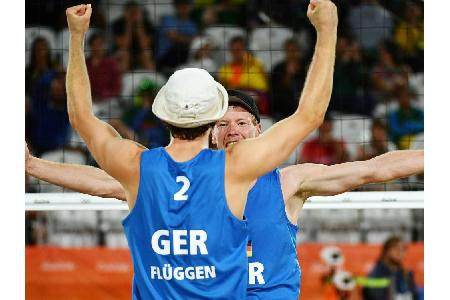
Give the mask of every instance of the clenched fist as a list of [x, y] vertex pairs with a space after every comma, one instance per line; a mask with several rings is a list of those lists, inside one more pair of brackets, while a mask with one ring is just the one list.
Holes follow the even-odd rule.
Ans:
[[71, 34], [80, 34], [84, 35], [88, 31], [90, 19], [92, 12], [92, 8], [90, 4], [84, 4], [75, 6], [66, 9], [66, 13], [69, 30]]
[[329, 0], [310, 0], [310, 3], [308, 7], [307, 15], [310, 21], [315, 28], [317, 32], [320, 32], [328, 30], [337, 30], [338, 20], [337, 9], [334, 3]]

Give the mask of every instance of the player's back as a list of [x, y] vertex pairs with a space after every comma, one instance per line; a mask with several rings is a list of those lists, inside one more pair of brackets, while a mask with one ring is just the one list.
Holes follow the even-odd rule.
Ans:
[[224, 183], [225, 152], [207, 149], [203, 150], [191, 160], [184, 162], [175, 162], [163, 147], [145, 151], [141, 154], [139, 190], [135, 206], [123, 222], [134, 265], [133, 299], [244, 299], [247, 281], [247, 261], [246, 256], [247, 224], [234, 216], [229, 209], [226, 201]]
[[245, 214], [248, 219], [249, 233], [248, 259], [249, 263], [249, 282], [247, 292], [247, 299], [269, 299], [274, 300], [297, 299], [300, 291], [300, 279], [301, 273], [297, 258], [296, 247], [296, 233], [298, 228], [288, 220], [285, 209], [278, 168], [260, 177], [249, 193]]

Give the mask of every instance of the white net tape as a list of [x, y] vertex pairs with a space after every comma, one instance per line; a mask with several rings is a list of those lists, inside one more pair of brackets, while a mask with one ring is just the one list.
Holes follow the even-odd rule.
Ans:
[[[305, 209], [383, 209], [424, 209], [424, 191], [402, 191], [394, 192], [390, 191], [388, 192], [349, 192], [334, 196], [320, 197], [311, 197], [304, 205]], [[25, 196], [25, 208], [27, 211], [78, 210], [129, 210], [126, 202], [111, 198], [103, 198], [77, 193], [27, 193]]]

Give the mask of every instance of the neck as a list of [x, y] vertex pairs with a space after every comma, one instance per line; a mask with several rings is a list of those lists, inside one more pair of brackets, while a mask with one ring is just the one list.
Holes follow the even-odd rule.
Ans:
[[180, 162], [189, 160], [196, 156], [201, 150], [208, 148], [208, 134], [204, 135], [193, 140], [183, 140], [176, 138], [171, 137], [171, 141], [168, 146], [165, 147], [166, 150], [174, 160]]

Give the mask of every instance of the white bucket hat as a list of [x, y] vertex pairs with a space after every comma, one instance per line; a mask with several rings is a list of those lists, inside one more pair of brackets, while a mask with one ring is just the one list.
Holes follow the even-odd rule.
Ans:
[[193, 128], [217, 121], [225, 114], [228, 108], [228, 95], [225, 88], [219, 83], [205, 70], [196, 68], [185, 68], [174, 73], [170, 76], [167, 82], [160, 90], [155, 98], [152, 107], [152, 111], [157, 117], [166, 122], [177, 127], [186, 128]]

